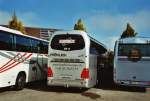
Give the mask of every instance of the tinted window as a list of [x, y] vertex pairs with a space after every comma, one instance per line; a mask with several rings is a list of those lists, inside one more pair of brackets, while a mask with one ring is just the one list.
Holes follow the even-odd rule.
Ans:
[[98, 54], [98, 52], [96, 48], [96, 46], [92, 40], [90, 43], [90, 54]]
[[39, 45], [40, 42], [37, 40], [32, 40], [32, 52], [37, 53], [38, 53], [40, 48]]
[[37, 53], [42, 53], [47, 54], [48, 52], [48, 42], [45, 42], [36, 40], [32, 40], [32, 52]]
[[90, 51], [91, 52], [89, 53], [94, 54], [98, 55], [98, 53], [96, 49], [97, 48], [92, 48], [91, 46]]
[[3, 31], [0, 31], [0, 50], [6, 50], [10, 51], [13, 50], [12, 48], [13, 44], [12, 46], [13, 36], [11, 34]]
[[67, 51], [78, 50], [83, 49], [85, 47], [85, 43], [83, 37], [80, 35], [74, 35], [70, 34], [72, 35], [68, 34], [61, 34], [63, 35], [58, 35], [54, 36], [51, 42], [51, 47], [52, 49], [61, 50]]
[[40, 41], [38, 45], [39, 49], [40, 54], [41, 53], [45, 53], [44, 54], [48, 53], [48, 45], [45, 43], [41, 41]]
[[137, 52], [136, 51], [140, 52], [140, 55], [143, 56], [150, 56], [150, 44], [119, 44], [118, 53], [119, 56], [129, 56], [131, 52], [135, 51], [134, 52], [136, 55]]
[[29, 52], [31, 52], [31, 39], [29, 39], [29, 38], [16, 35], [16, 51]]
[[42, 42], [43, 46], [42, 48], [41, 46], [41, 52], [45, 54], [48, 54], [48, 42]]

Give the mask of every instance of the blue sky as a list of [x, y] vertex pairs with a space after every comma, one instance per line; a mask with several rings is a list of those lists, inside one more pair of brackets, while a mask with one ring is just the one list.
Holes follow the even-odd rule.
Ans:
[[13, 13], [13, 11], [15, 11], [18, 17], [23, 23], [26, 26], [42, 27], [51, 28], [55, 28], [68, 30], [73, 29], [74, 25], [80, 17], [83, 21], [87, 29], [91, 36], [95, 38], [99, 41], [105, 44], [109, 49], [113, 49], [115, 40], [119, 38], [122, 33], [125, 29], [126, 27], [126, 23], [127, 25], [128, 21], [138, 34], [139, 36], [143, 36], [150, 37], [150, 0], [0, 0], [0, 24], [7, 24], [11, 17]]

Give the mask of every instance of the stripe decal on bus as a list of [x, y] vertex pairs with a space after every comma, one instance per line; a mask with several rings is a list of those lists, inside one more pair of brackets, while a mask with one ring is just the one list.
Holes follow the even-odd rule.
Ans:
[[0, 70], [4, 68], [2, 67], [4, 67], [9, 63], [15, 59], [20, 53], [19, 53], [15, 56], [5, 64], [0, 68]]
[[10, 59], [12, 59], [14, 56], [13, 57], [9, 55], [5, 54], [5, 53], [0, 51], [0, 55], [3, 57]]
[[[0, 73], [4, 72], [20, 64], [20, 63], [22, 63], [25, 61], [32, 55], [32, 53], [29, 54], [28, 56], [27, 53], [24, 53], [22, 56], [19, 52], [13, 59], [9, 60], [6, 64], [3, 65], [0, 69]], [[21, 57], [18, 57], [19, 55], [21, 55]], [[13, 63], [10, 62], [14, 61]], [[24, 59], [23, 58], [24, 57]], [[18, 58], [16, 59], [16, 58]], [[16, 60], [18, 60], [16, 61]], [[20, 61], [20, 60], [22, 60]]]
[[[25, 56], [27, 53], [25, 53], [22, 55], [19, 53], [14, 57], [14, 59], [12, 59], [12, 61], [8, 62], [7, 64], [10, 64], [0, 69], [0, 71], [14, 64], [17, 62], [19, 62], [20, 59], [21, 59], [22, 57]], [[21, 55], [21, 57], [18, 56]], [[13, 62], [12, 62], [13, 61]], [[12, 63], [11, 62], [12, 62]]]

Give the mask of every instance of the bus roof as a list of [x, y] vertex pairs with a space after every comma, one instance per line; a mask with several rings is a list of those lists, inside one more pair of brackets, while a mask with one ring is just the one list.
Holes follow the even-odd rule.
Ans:
[[88, 35], [89, 36], [91, 40], [100, 45], [106, 50], [108, 50], [106, 46], [107, 45], [105, 45], [97, 40]]
[[42, 39], [32, 36], [26, 35], [22, 33], [19, 31], [12, 29], [6, 27], [0, 26], [0, 30], [3, 31], [15, 34], [28, 37], [31, 38], [32, 38], [43, 41], [48, 42], [47, 40]]
[[130, 37], [132, 38], [127, 38], [119, 39], [118, 42], [121, 43], [130, 43], [128, 44], [132, 43], [130, 44], [135, 43], [150, 43], [150, 38], [146, 37]]

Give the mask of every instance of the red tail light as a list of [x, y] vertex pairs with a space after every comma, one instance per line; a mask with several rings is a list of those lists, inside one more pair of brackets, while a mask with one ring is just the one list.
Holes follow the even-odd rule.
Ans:
[[89, 79], [89, 69], [88, 68], [84, 68], [81, 74], [81, 78], [84, 79]]
[[51, 67], [48, 67], [47, 76], [49, 77], [53, 77], [53, 73]]

